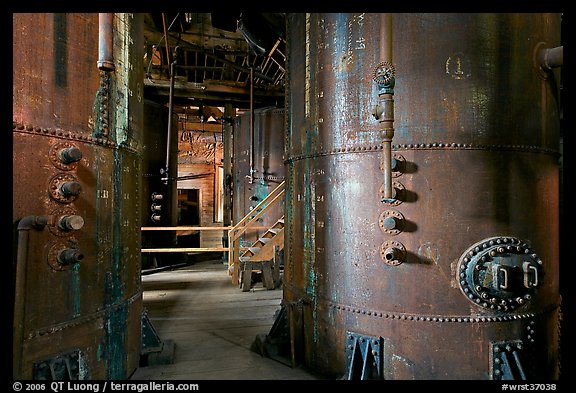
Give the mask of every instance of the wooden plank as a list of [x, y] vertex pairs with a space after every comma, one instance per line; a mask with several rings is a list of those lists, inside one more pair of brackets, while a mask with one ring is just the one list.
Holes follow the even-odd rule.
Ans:
[[222, 227], [214, 226], [173, 226], [169, 227], [141, 227], [141, 231], [146, 231], [159, 230], [163, 231], [174, 230], [207, 230], [205, 231], [214, 230], [218, 230], [220, 231], [232, 229], [234, 227], [228, 226], [220, 226]]
[[219, 252], [228, 251], [228, 248], [219, 247], [209, 248], [203, 248], [197, 247], [199, 248], [145, 248], [141, 249], [141, 252], [167, 252], [165, 253], [178, 252], [192, 253], [199, 252]]
[[322, 379], [312, 373], [298, 367], [292, 367], [252, 351], [251, 346], [257, 335], [267, 334], [271, 328], [281, 304], [283, 295], [282, 290], [268, 290], [260, 286], [248, 292], [243, 292], [236, 286], [230, 284], [226, 266], [217, 260], [202, 262], [175, 270], [142, 276], [143, 304], [153, 325], [161, 340], [173, 340], [175, 346], [173, 363], [138, 368], [130, 379], [137, 380], [281, 380], [294, 379], [303, 380]]

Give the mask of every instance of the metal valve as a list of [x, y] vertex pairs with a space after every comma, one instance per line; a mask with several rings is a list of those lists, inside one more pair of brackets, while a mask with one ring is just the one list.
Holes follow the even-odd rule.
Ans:
[[382, 212], [379, 218], [379, 225], [382, 231], [387, 234], [392, 235], [396, 235], [400, 233], [403, 229], [405, 220], [403, 215], [399, 212], [395, 210], [387, 210]]
[[81, 191], [81, 186], [79, 182], [73, 181], [69, 181], [61, 184], [59, 186], [58, 190], [60, 194], [64, 197], [71, 197], [80, 195]]
[[380, 250], [380, 254], [383, 261], [388, 265], [393, 266], [397, 266], [401, 264], [405, 261], [406, 257], [406, 250], [403, 244], [399, 242], [395, 241], [386, 241], [381, 245]]
[[58, 151], [58, 156], [60, 160], [63, 164], [68, 165], [72, 163], [80, 161], [82, 158], [82, 153], [80, 149], [74, 146], [70, 147], [67, 147], [62, 149]]
[[67, 232], [68, 231], [81, 229], [84, 225], [84, 218], [79, 215], [67, 215], [59, 218], [58, 223], [58, 228], [63, 231]]
[[79, 262], [85, 257], [78, 249], [74, 248], [68, 248], [70, 249], [65, 249], [59, 252], [57, 258], [57, 262], [61, 265], [71, 265]]

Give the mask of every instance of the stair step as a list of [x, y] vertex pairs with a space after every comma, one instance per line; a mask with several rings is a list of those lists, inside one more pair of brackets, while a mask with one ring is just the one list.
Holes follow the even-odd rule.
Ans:
[[240, 256], [239, 258], [240, 262], [246, 262], [250, 260], [250, 256]]
[[261, 242], [264, 244], [265, 244], [271, 240], [271, 237], [262, 237], [257, 240]]
[[268, 231], [273, 233], [275, 235], [280, 232], [283, 228], [269, 228]]
[[279, 218], [277, 222], [283, 224], [284, 224], [284, 218]]
[[258, 253], [259, 252], [261, 248], [259, 247], [249, 247], [248, 250], [249, 251], [253, 253], [254, 254]]

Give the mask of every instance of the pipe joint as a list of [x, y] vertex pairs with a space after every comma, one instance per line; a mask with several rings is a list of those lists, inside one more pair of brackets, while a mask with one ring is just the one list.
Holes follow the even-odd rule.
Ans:
[[26, 216], [20, 220], [17, 227], [18, 231], [25, 230], [32, 230], [30, 229], [42, 230], [44, 227], [52, 222], [52, 216]]

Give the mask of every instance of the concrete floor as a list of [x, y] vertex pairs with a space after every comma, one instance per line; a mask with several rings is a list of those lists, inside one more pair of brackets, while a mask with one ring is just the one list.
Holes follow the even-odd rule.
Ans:
[[[172, 364], [148, 365], [138, 368], [130, 380], [313, 380], [322, 378], [299, 367], [293, 368], [279, 361], [262, 356], [250, 349], [257, 335], [268, 334], [274, 322], [275, 313], [279, 311], [282, 297], [282, 289], [266, 290], [259, 281], [250, 292], [245, 292], [231, 283], [226, 267], [220, 259], [199, 262], [172, 270], [142, 276], [143, 300], [149, 319], [159, 338], [166, 343], [174, 343]], [[151, 363], [166, 363], [166, 359], [157, 356]]]

